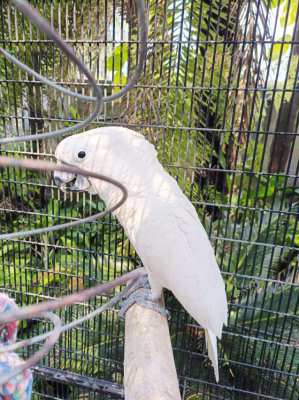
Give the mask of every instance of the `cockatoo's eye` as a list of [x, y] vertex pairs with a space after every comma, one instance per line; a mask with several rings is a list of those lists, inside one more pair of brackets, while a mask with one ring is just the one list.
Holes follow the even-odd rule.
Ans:
[[79, 159], [84, 159], [86, 155], [86, 152], [84, 151], [79, 151], [77, 155]]

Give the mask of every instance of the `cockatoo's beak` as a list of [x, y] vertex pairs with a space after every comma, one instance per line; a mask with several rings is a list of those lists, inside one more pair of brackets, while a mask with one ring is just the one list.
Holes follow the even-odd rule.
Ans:
[[55, 171], [54, 174], [54, 180], [56, 185], [64, 192], [80, 192], [89, 191], [91, 185], [90, 184], [89, 180], [87, 178], [80, 175], [76, 175], [74, 174], [57, 171]]

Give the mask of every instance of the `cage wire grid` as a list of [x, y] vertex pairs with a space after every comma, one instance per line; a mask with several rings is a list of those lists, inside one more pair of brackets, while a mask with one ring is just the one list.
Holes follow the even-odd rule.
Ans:
[[[205, 349], [203, 332], [167, 292], [166, 299], [171, 314], [170, 329], [183, 398], [188, 400], [211, 399], [297, 399], [299, 370], [298, 265], [299, 230], [298, 225], [298, 176], [299, 162], [298, 121], [299, 15], [298, 4], [291, 0], [254, 1], [154, 0], [149, 2], [149, 37], [147, 61], [140, 82], [125, 97], [111, 104], [105, 104], [103, 113], [91, 126], [122, 125], [142, 132], [156, 147], [161, 161], [194, 204], [211, 239], [225, 280], [230, 312], [228, 325], [225, 329], [219, 353], [220, 383], [215, 384]], [[1, 241], [0, 288], [24, 305], [67, 294], [113, 278], [136, 267], [139, 260], [116, 220], [110, 217], [66, 231], [11, 241]], [[113, 309], [104, 314], [63, 335], [53, 350], [35, 370], [34, 399], [122, 399], [124, 326]], [[31, 1], [50, 22], [92, 72], [107, 96], [116, 93], [127, 82], [129, 73], [136, 66], [138, 41], [134, 2], [121, 0], [51, 1]], [[0, 224], [3, 233], [72, 221], [104, 208], [97, 198], [81, 194], [62, 194], [54, 185], [51, 175], [8, 168], [1, 170]], [[0, 137], [42, 133], [79, 122], [90, 114], [92, 103], [80, 102], [46, 87], [0, 57]], [[40, 73], [70, 89], [86, 95], [92, 94], [88, 83], [60, 51], [6, 1], [2, 1], [0, 45]], [[0, 154], [51, 160], [59, 139], [3, 147]], [[60, 317], [67, 323], [86, 314], [107, 300], [106, 295], [58, 312]], [[20, 323], [20, 335], [25, 338], [42, 333], [46, 325], [34, 320]], [[40, 347], [36, 345], [24, 350], [24, 356], [30, 355]]]

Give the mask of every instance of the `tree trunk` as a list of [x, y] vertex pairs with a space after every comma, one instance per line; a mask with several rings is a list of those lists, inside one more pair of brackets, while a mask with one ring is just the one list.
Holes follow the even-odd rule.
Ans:
[[[293, 143], [296, 138], [294, 135], [283, 134], [283, 132], [288, 133], [295, 133], [297, 129], [297, 123], [299, 107], [299, 85], [295, 85], [296, 91], [293, 91], [291, 98], [289, 102], [282, 102], [279, 113], [279, 119], [277, 124], [276, 131], [281, 133], [275, 135], [271, 145], [269, 165], [268, 169], [270, 173], [283, 172], [286, 170], [287, 165], [290, 155]], [[297, 61], [296, 71], [298, 70], [299, 54], [299, 44], [294, 44], [291, 52], [290, 57], [296, 57]], [[298, 15], [294, 30], [293, 41], [298, 42], [299, 40], [299, 13]], [[298, 76], [297, 81], [298, 83]]]

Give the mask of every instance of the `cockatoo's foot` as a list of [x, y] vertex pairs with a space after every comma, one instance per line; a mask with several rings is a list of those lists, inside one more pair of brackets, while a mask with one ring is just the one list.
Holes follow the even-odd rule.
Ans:
[[138, 304], [143, 307], [155, 311], [168, 318], [170, 313], [159, 303], [161, 296], [157, 296], [157, 294], [152, 294], [149, 283], [147, 275], [144, 275], [138, 278], [132, 287], [129, 292], [123, 300], [121, 304], [121, 307], [119, 311], [119, 315], [121, 319], [124, 319], [127, 311], [133, 304]]

